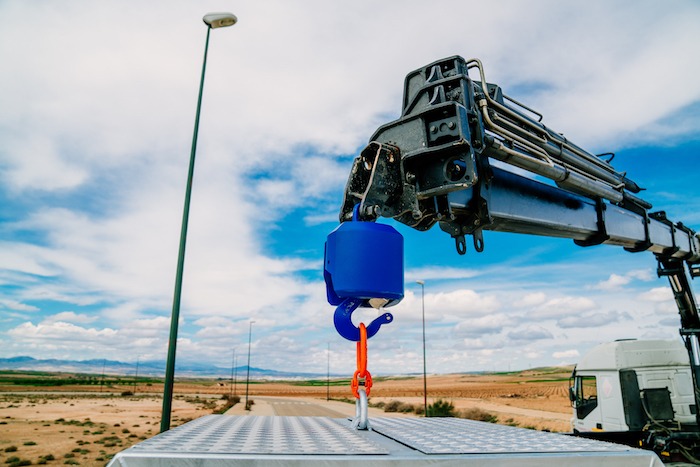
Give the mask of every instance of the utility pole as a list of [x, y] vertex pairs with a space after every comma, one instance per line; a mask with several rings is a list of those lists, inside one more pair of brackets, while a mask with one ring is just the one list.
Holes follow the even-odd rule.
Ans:
[[235, 365], [235, 347], [234, 347], [232, 352], [231, 369], [230, 385], [229, 392], [229, 400], [231, 400], [232, 399], [233, 391], [234, 371]]
[[426, 349], [425, 326], [425, 314], [424, 287], [425, 283], [422, 279], [415, 282], [421, 286], [422, 308], [422, 329], [423, 351], [423, 371], [424, 393], [424, 411], [425, 417], [428, 417], [427, 394], [427, 381], [426, 358]]
[[330, 342], [328, 342], [327, 345], [327, 401], [331, 400], [330, 399]]
[[245, 409], [250, 411], [249, 398], [249, 387], [250, 365], [251, 347], [252, 325], [255, 321], [250, 321], [249, 326], [249, 331], [248, 354], [247, 372], [246, 381], [246, 386]]

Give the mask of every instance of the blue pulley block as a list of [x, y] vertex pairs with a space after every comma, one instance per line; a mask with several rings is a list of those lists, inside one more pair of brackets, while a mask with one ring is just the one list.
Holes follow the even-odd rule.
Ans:
[[[334, 322], [337, 330], [346, 339], [359, 341], [359, 331], [350, 321], [351, 313], [359, 306], [368, 307], [371, 299], [387, 299], [385, 306], [395, 305], [403, 298], [403, 236], [391, 226], [357, 220], [357, 205], [352, 221], [343, 223], [328, 235], [325, 247], [324, 262], [324, 275], [328, 300], [331, 305], [339, 305], [335, 313]], [[391, 321], [391, 315], [386, 313], [372, 322], [367, 328], [369, 337], [375, 334], [381, 325]]]

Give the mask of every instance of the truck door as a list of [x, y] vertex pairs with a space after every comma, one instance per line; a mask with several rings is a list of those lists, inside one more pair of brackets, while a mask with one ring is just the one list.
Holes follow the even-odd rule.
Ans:
[[600, 410], [596, 410], [599, 405], [597, 379], [595, 375], [583, 375], [576, 372], [575, 370], [570, 383], [570, 397], [575, 414], [573, 422], [573, 428], [575, 432], [589, 432], [602, 430], [602, 416]]

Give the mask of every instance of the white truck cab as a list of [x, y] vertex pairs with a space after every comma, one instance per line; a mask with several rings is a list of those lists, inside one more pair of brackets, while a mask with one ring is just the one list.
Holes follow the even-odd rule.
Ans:
[[678, 426], [695, 423], [696, 409], [687, 350], [680, 340], [622, 340], [598, 345], [585, 355], [575, 368], [570, 383], [570, 397], [574, 411], [572, 426], [575, 433], [616, 432], [640, 432], [653, 423], [670, 424]]

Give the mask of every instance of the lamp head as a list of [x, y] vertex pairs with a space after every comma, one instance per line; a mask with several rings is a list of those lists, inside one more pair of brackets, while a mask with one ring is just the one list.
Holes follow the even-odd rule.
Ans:
[[426, 283], [422, 280], [417, 280], [416, 283], [422, 286]]
[[204, 23], [208, 25], [212, 29], [231, 26], [237, 23], [238, 19], [234, 14], [226, 12], [221, 12], [217, 13], [210, 13], [206, 14], [203, 18]]

